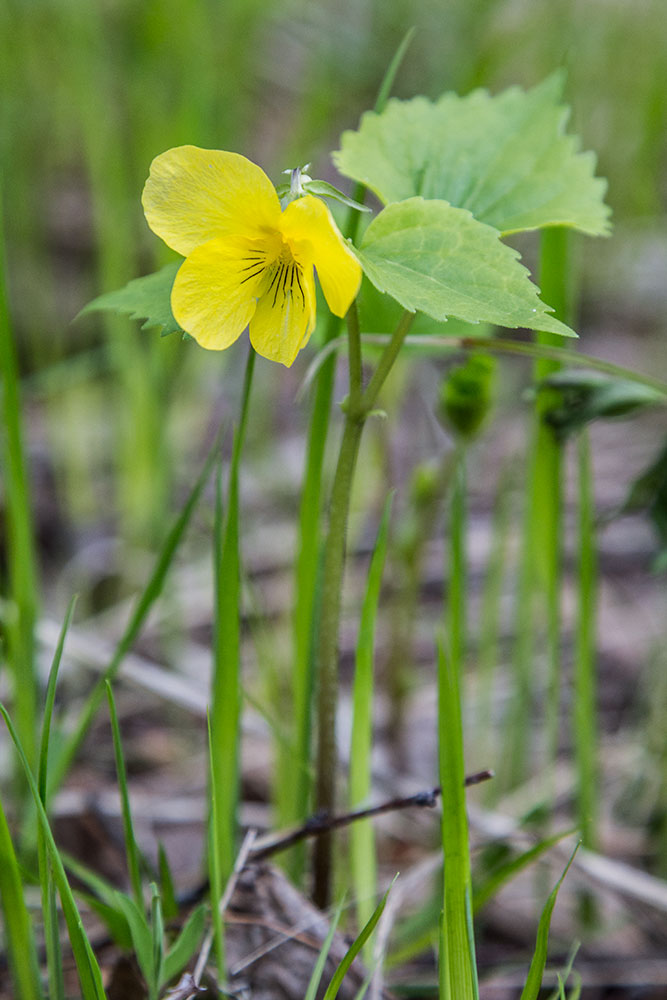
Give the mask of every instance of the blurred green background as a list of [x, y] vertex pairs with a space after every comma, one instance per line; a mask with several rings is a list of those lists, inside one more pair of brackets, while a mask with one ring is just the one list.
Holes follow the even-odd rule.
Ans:
[[[417, 31], [394, 88], [397, 96], [438, 95], [449, 88], [462, 93], [481, 85], [495, 91], [514, 83], [531, 87], [560, 65], [567, 68], [573, 127], [599, 158], [599, 172], [607, 176], [617, 235], [583, 264], [589, 293], [630, 327], [662, 329], [665, 302], [659, 264], [667, 255], [660, 229], [667, 196], [667, 25], [663, 0], [639, 0], [631, 5], [610, 0], [459, 0], [306, 2], [302, 0], [105, 0], [8, 0], [0, 7], [1, 163], [10, 299], [27, 404], [51, 455], [56, 494], [74, 521], [84, 525], [114, 511], [129, 538], [158, 533], [177, 472], [211, 416], [201, 399], [215, 400], [222, 369], [237, 362], [157, 337], [122, 319], [71, 321], [89, 299], [161, 264], [167, 251], [146, 228], [139, 199], [152, 157], [172, 145], [187, 143], [239, 151], [258, 161], [277, 182], [284, 168], [312, 161], [314, 174], [336, 180], [328, 157], [343, 128], [355, 126], [361, 113], [372, 105], [379, 81], [408, 27]], [[170, 407], [174, 395], [197, 403], [196, 410]]]

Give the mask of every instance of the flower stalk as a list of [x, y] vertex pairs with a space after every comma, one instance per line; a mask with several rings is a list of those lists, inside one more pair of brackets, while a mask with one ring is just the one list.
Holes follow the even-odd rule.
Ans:
[[[365, 391], [362, 382], [361, 341], [357, 308], [354, 302], [347, 313], [349, 357], [349, 394], [344, 405], [345, 421], [330, 501], [328, 530], [325, 543], [321, 610], [317, 650], [317, 709], [318, 729], [316, 795], [316, 808], [320, 815], [333, 815], [336, 805], [335, 787], [337, 770], [336, 715], [339, 680], [338, 661], [342, 590], [350, 499], [361, 437], [366, 420], [391, 369], [412, 321], [413, 314], [404, 313], [382, 355]], [[316, 842], [314, 857], [314, 898], [316, 905], [325, 908], [330, 902], [332, 863], [332, 835], [328, 831]]]

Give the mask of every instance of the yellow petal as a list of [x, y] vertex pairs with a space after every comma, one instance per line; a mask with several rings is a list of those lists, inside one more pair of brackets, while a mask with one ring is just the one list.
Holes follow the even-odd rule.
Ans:
[[315, 326], [316, 304], [312, 265], [304, 268], [294, 262], [288, 261], [275, 267], [269, 286], [258, 302], [256, 311], [250, 323], [250, 339], [255, 350], [263, 357], [290, 367], [298, 352], [307, 342]]
[[265, 272], [257, 263], [257, 255], [251, 242], [235, 239], [214, 239], [194, 250], [186, 259], [177, 273], [171, 296], [172, 311], [177, 322], [204, 348], [215, 350], [225, 349], [237, 339], [248, 324], [255, 311], [258, 292], [265, 279]]
[[276, 228], [280, 215], [280, 204], [272, 183], [260, 167], [238, 154], [186, 145], [170, 149], [153, 160], [142, 198], [145, 215], [150, 227], [169, 247], [186, 256], [197, 247], [214, 238], [234, 234], [258, 237], [264, 228]]
[[362, 273], [361, 266], [340, 233], [327, 206], [317, 198], [307, 195], [290, 203], [280, 219], [280, 230], [293, 246], [298, 259], [309, 257], [317, 271], [318, 278], [329, 307], [336, 316], [344, 317], [359, 289]]

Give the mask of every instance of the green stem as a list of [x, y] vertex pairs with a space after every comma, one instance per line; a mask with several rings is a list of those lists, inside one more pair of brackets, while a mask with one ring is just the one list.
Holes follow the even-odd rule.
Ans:
[[[481, 349], [496, 354], [512, 354], [537, 359], [546, 359], [596, 371], [633, 382], [653, 390], [660, 396], [667, 397], [667, 382], [588, 354], [573, 351], [571, 347], [566, 348], [534, 342], [530, 343], [498, 337], [489, 338], [479, 337], [445, 337], [434, 334], [418, 334], [406, 337], [406, 347], [418, 347], [423, 354], [424, 349], [431, 349], [433, 353], [443, 350], [449, 353], [464, 351], [476, 352]], [[342, 338], [329, 341], [310, 366], [309, 373], [310, 379], [328, 359], [342, 345]], [[363, 333], [362, 344], [380, 347], [386, 345], [390, 338], [385, 334]]]
[[466, 635], [466, 454], [465, 444], [460, 443], [456, 451], [450, 512], [449, 579], [446, 620], [447, 635], [451, 661], [455, 669], [462, 672], [465, 655]]
[[[548, 766], [555, 764], [560, 731], [560, 713], [562, 680], [560, 639], [561, 625], [561, 582], [564, 448], [562, 444], [543, 417], [553, 404], [552, 391], [539, 391], [536, 403], [536, 449], [534, 455], [534, 511], [537, 551], [543, 555], [538, 561], [541, 578], [538, 582], [543, 588], [546, 615], [548, 667], [546, 713], [546, 749]], [[562, 227], [555, 227], [541, 232], [540, 265], [540, 285], [545, 298], [553, 307], [558, 318], [567, 323], [572, 321], [572, 293], [570, 277], [570, 249], [568, 232]], [[562, 366], [552, 359], [539, 359], [535, 365], [535, 379], [538, 384]], [[536, 332], [537, 344], [552, 346], [558, 339], [553, 333]]]
[[375, 371], [362, 397], [361, 403], [366, 415], [372, 409], [375, 404], [378, 395], [396, 359], [415, 317], [414, 313], [405, 311], [402, 316], [388, 343], [386, 344]]
[[[299, 515], [299, 547], [296, 561], [294, 623], [294, 663], [291, 678], [292, 691], [291, 700], [295, 723], [294, 746], [287, 755], [282, 749], [280, 757], [279, 825], [286, 826], [305, 817], [308, 813], [312, 782], [309, 768], [312, 724], [313, 661], [312, 650], [317, 612], [317, 579], [321, 538], [322, 474], [332, 401], [336, 363], [336, 355], [332, 354], [326, 360], [318, 375], [309, 427], [304, 477]], [[291, 851], [286, 863], [295, 885], [301, 882], [305, 865], [306, 853], [304, 844], [299, 844]], [[336, 338], [340, 322], [339, 318], [331, 315], [326, 339]]]
[[[335, 371], [335, 355], [333, 352], [325, 361], [319, 374], [308, 438], [306, 466], [299, 521], [299, 550], [296, 567], [294, 628], [295, 644], [293, 679], [293, 702], [296, 732], [295, 746], [297, 761], [297, 778], [295, 782], [292, 761], [287, 761], [289, 779], [282, 778], [279, 797], [283, 800], [283, 818], [287, 822], [305, 817], [310, 793], [308, 766], [310, 757], [311, 721], [311, 703], [314, 674], [313, 651], [313, 638], [316, 634], [318, 555], [321, 540], [320, 527], [323, 459], [328, 432]], [[379, 114], [384, 110], [396, 75], [414, 35], [414, 29], [410, 29], [403, 38], [383, 78], [373, 110]], [[361, 214], [355, 209], [350, 209], [343, 231], [348, 240], [355, 241]], [[301, 846], [292, 855], [290, 866], [293, 878], [298, 882], [302, 873], [305, 855]], [[324, 343], [335, 342], [340, 326], [339, 318], [331, 314]], [[354, 202], [363, 203], [366, 193], [365, 185], [357, 182], [352, 195]]]
[[[336, 711], [338, 700], [338, 644], [348, 516], [355, 468], [363, 427], [397, 355], [412, 320], [412, 314], [404, 314], [384, 352], [366, 391], [362, 393], [360, 364], [354, 359], [350, 366], [349, 396], [345, 410], [345, 423], [330, 499], [328, 531], [325, 544], [320, 616], [317, 651], [318, 700], [318, 730], [316, 802], [318, 812], [333, 814], [335, 810], [335, 784], [337, 765], [336, 736]], [[325, 834], [317, 839], [314, 858], [314, 896], [316, 904], [323, 908], [329, 904], [332, 860], [331, 834]], [[359, 328], [356, 309], [354, 304], [347, 314], [350, 358], [359, 358]]]

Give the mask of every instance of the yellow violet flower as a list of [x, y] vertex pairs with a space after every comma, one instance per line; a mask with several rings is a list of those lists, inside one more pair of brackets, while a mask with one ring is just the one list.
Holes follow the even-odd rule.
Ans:
[[357, 293], [361, 278], [361, 267], [337, 228], [329, 209], [317, 198], [309, 194], [290, 202], [283, 211], [272, 183], [260, 167], [239, 154], [182, 145], [164, 152], [153, 161], [141, 200], [149, 227], [170, 247], [186, 258], [177, 274], [171, 294], [172, 311], [178, 324], [205, 348], [222, 351], [236, 341], [247, 325], [254, 350], [268, 359], [290, 366], [314, 330], [316, 311], [314, 268], [330, 310], [343, 318]]

